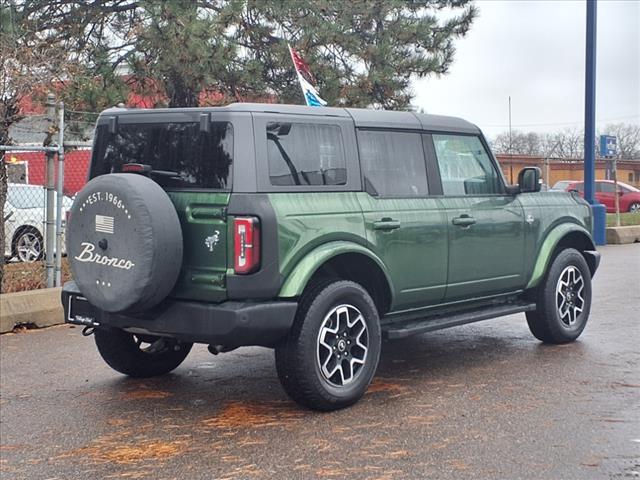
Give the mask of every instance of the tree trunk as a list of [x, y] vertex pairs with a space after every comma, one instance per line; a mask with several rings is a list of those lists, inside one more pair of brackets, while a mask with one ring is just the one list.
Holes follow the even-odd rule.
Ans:
[[167, 93], [169, 97], [169, 108], [186, 107], [195, 107], [199, 106], [199, 92], [196, 92], [191, 86], [187, 84], [181, 76], [178, 74], [168, 78], [166, 84]]
[[[2, 218], [2, 227], [0, 227], [0, 247], [2, 250], [0, 257], [0, 293], [3, 293], [3, 283], [4, 273], [5, 257], [4, 253], [5, 249], [5, 228], [4, 208], [7, 191], [7, 171], [5, 161], [5, 155], [3, 151], [0, 155], [0, 218]], [[5, 144], [6, 137], [3, 131], [0, 135], [0, 144]]]
[[[2, 225], [0, 228], [0, 247], [2, 250], [0, 257], [0, 293], [3, 293], [3, 286], [5, 259], [4, 253], [5, 251], [5, 213], [4, 208], [7, 194], [8, 178], [8, 174], [5, 161], [5, 152], [0, 153], [0, 218], [2, 218]], [[17, 102], [9, 100], [0, 101], [0, 145], [5, 145], [9, 144], [9, 128], [12, 123], [18, 120], [18, 113]]]

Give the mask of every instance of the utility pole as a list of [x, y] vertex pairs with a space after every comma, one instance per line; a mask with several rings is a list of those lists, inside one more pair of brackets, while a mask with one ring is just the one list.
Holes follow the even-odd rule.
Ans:
[[512, 127], [511, 104], [511, 95], [508, 98], [508, 107], [509, 129], [509, 144], [510, 166], [510, 183], [513, 184], [513, 164], [512, 141]]
[[604, 206], [596, 201], [594, 196], [595, 182], [595, 112], [596, 90], [596, 59], [597, 17], [597, 0], [586, 0], [586, 59], [585, 82], [585, 120], [584, 151], [585, 155], [584, 162], [584, 198], [591, 206], [593, 214], [593, 235], [596, 245], [606, 245], [605, 229], [606, 225], [606, 210]]

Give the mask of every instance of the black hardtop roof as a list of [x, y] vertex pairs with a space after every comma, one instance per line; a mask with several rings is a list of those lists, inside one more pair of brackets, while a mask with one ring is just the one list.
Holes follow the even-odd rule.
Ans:
[[473, 124], [461, 118], [427, 114], [421, 114], [405, 111], [396, 111], [354, 108], [313, 107], [298, 105], [258, 103], [233, 103], [223, 107], [166, 108], [160, 109], [139, 109], [111, 108], [104, 111], [100, 114], [99, 122], [113, 116], [144, 115], [150, 114], [157, 115], [167, 114], [172, 115], [222, 112], [274, 113], [294, 115], [322, 116], [352, 118], [356, 127], [406, 129], [474, 133], [479, 133], [479, 128]]

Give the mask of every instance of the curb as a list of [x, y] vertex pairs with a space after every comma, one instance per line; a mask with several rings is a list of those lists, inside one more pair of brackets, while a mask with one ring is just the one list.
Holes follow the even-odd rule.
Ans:
[[61, 295], [61, 288], [52, 288], [4, 294], [0, 294], [0, 333], [4, 333], [11, 332], [17, 325], [24, 324], [29, 324], [41, 328], [64, 323], [64, 315], [60, 299]]
[[640, 242], [640, 225], [630, 225], [632, 226], [610, 227], [606, 228], [606, 242], [609, 244], [628, 244], [636, 242]]

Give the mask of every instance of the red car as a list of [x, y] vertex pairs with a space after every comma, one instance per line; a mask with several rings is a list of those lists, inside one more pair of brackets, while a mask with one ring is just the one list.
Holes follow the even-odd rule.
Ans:
[[[640, 190], [637, 188], [619, 181], [618, 183], [619, 207], [621, 212], [625, 212], [640, 213]], [[595, 183], [595, 197], [600, 203], [604, 204], [608, 213], [615, 213], [615, 186], [613, 181], [609, 180], [597, 180]], [[556, 183], [551, 190], [576, 191], [582, 196], [584, 195], [584, 182], [580, 181], [561, 181]]]

